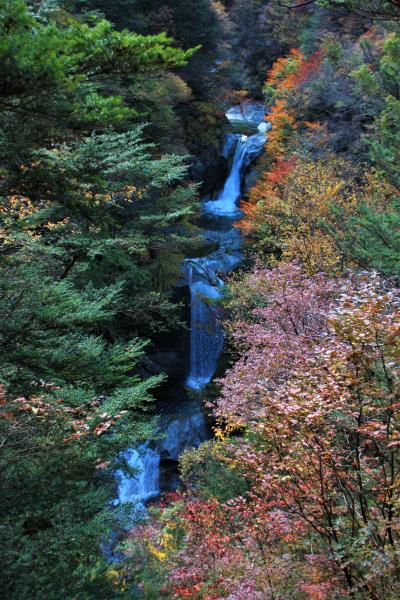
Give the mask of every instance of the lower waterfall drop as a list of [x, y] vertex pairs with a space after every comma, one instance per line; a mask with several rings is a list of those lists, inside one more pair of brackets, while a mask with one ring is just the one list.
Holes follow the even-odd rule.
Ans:
[[128, 466], [135, 471], [135, 476], [128, 478], [120, 471], [117, 472], [117, 477], [119, 481], [118, 490], [118, 504], [131, 503], [135, 505], [135, 509], [143, 510], [145, 502], [159, 495], [160, 491], [159, 486], [159, 477], [160, 455], [154, 450], [149, 448], [147, 444], [143, 444], [138, 449], [129, 449], [123, 453], [123, 458]]

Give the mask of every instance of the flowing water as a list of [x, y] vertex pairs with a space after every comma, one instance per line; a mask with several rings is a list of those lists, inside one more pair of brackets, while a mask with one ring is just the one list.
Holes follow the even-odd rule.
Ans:
[[265, 110], [258, 105], [246, 113], [231, 109], [226, 113], [233, 123], [241, 124], [246, 123], [252, 125], [258, 131], [254, 135], [228, 134], [223, 147], [223, 153], [227, 156], [233, 152], [233, 157], [230, 171], [224, 186], [215, 200], [208, 200], [203, 203], [203, 209], [208, 218], [210, 229], [204, 233], [207, 240], [218, 243], [218, 249], [207, 257], [186, 261], [187, 278], [191, 293], [191, 344], [190, 371], [187, 381], [187, 387], [199, 390], [209, 383], [215, 372], [218, 359], [223, 347], [223, 334], [218, 318], [217, 299], [221, 297], [222, 282], [220, 276], [236, 267], [241, 262], [241, 240], [239, 231], [234, 227], [234, 223], [241, 215], [238, 202], [242, 194], [242, 185], [246, 170], [263, 149], [265, 144], [268, 125], [264, 120]]
[[[241, 215], [238, 202], [242, 194], [243, 181], [247, 169], [264, 148], [269, 124], [264, 121], [265, 110], [261, 104], [248, 104], [230, 109], [225, 114], [234, 127], [252, 129], [252, 136], [239, 133], [228, 134], [224, 140], [222, 154], [231, 161], [230, 171], [224, 186], [215, 199], [203, 201], [203, 211], [209, 226], [203, 236], [218, 248], [206, 258], [187, 259], [183, 265], [183, 273], [190, 290], [191, 313], [190, 336], [190, 369], [186, 382], [187, 389], [200, 391], [209, 383], [214, 375], [224, 342], [223, 333], [219, 320], [218, 302], [222, 294], [222, 275], [232, 270], [242, 261], [240, 232], [234, 227], [234, 223]], [[145, 444], [136, 449], [128, 449], [124, 455], [126, 463], [138, 473], [133, 477], [126, 477], [120, 471], [117, 475], [119, 483], [117, 504], [134, 503], [143, 509], [145, 502], [160, 495], [160, 461], [177, 461], [182, 451], [188, 447], [195, 447], [208, 438], [208, 433], [200, 399], [190, 402], [169, 414], [162, 416], [160, 426], [163, 437], [152, 444]]]
[[117, 471], [117, 477], [119, 481], [118, 492], [118, 498], [120, 503], [124, 504], [129, 502], [141, 504], [154, 497], [159, 494], [159, 476], [160, 456], [158, 452], [147, 445], [149, 444], [143, 444], [137, 449], [129, 449], [125, 452], [123, 457], [127, 464], [136, 474], [133, 478], [125, 477], [122, 471]]
[[212, 283], [199, 274], [197, 265], [190, 264], [188, 268], [189, 275], [188, 279], [191, 295], [191, 333], [190, 342], [191, 368], [186, 384], [190, 389], [202, 389], [211, 379], [215, 371], [215, 367], [223, 347], [223, 334], [218, 322], [218, 309], [214, 302], [221, 297], [220, 283]]

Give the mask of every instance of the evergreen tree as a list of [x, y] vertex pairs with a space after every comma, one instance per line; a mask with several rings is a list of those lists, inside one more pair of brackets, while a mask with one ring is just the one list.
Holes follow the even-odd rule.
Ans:
[[[390, 34], [384, 43], [382, 57], [371, 66], [366, 65], [357, 72], [358, 81], [365, 94], [379, 94], [384, 100], [383, 110], [376, 120], [374, 134], [366, 140], [370, 150], [371, 158], [377, 171], [377, 181], [370, 194], [368, 190], [366, 202], [361, 205], [358, 215], [343, 223], [338, 214], [338, 227], [346, 230], [345, 247], [348, 254], [364, 267], [376, 269], [387, 277], [399, 277], [400, 242], [399, 238], [400, 216], [400, 171], [399, 167], [400, 145], [400, 36]], [[373, 201], [373, 193], [386, 191], [384, 200]], [[374, 57], [370, 51], [367, 56]]]
[[184, 64], [192, 52], [176, 49], [165, 35], [143, 36], [125, 31], [119, 33], [104, 19], [90, 25], [53, 12], [51, 5], [28, 6], [21, 0], [3, 2], [0, 9], [0, 125], [1, 129], [0, 286], [2, 301], [0, 309], [0, 500], [2, 508], [0, 531], [2, 549], [0, 587], [5, 597], [18, 599], [97, 598], [127, 597], [117, 569], [110, 566], [100, 545], [120, 524], [121, 516], [108, 505], [115, 492], [115, 471], [121, 450], [151, 437], [155, 425], [148, 409], [152, 391], [163, 378], [145, 377], [140, 366], [148, 335], [179, 325], [175, 305], [169, 300], [168, 291], [179, 276], [180, 261], [193, 236], [190, 223], [196, 189], [186, 181], [186, 158], [175, 155], [163, 156], [157, 147], [143, 141], [144, 126], [137, 126], [139, 114], [135, 108], [130, 86], [139, 75], [158, 76]]

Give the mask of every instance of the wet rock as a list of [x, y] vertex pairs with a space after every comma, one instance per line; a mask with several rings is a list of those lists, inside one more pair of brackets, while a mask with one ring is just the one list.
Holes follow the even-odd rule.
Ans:
[[200, 191], [201, 195], [206, 195], [211, 194], [222, 186], [225, 180], [228, 170], [228, 161], [222, 156], [217, 158], [212, 154], [204, 154], [194, 158], [191, 166], [189, 170], [189, 174], [190, 178], [197, 182], [201, 182], [201, 186]]
[[251, 170], [245, 175], [244, 182], [244, 192], [246, 193], [257, 183], [258, 179], [257, 173], [253, 170]]
[[164, 432], [163, 438], [156, 441], [156, 448], [162, 461], [169, 460], [177, 460], [184, 449], [192, 447], [197, 447], [210, 437], [205, 418], [201, 405], [197, 404], [185, 405], [182, 407], [181, 414], [165, 415], [161, 418], [160, 430]]
[[226, 116], [231, 124], [248, 124], [252, 125], [257, 126], [264, 120], [266, 109], [265, 105], [261, 103], [244, 103], [232, 107], [226, 112]]
[[231, 159], [232, 159], [235, 151], [236, 145], [241, 136], [238, 134], [227, 134], [223, 140], [222, 149], [222, 156], [229, 161]]

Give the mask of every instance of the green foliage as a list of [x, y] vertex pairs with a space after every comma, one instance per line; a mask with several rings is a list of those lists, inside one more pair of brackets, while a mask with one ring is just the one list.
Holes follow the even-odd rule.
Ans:
[[[358, 83], [366, 94], [378, 94], [385, 97], [382, 113], [376, 118], [373, 135], [366, 139], [371, 158], [378, 172], [378, 177], [371, 189], [367, 190], [366, 203], [361, 205], [358, 214], [346, 222], [338, 225], [346, 231], [345, 245], [347, 253], [365, 268], [374, 268], [388, 277], [399, 277], [399, 269], [400, 247], [399, 243], [400, 209], [399, 201], [400, 177], [399, 163], [400, 157], [400, 102], [399, 98], [400, 74], [400, 35], [390, 34], [385, 39], [381, 56], [368, 65], [365, 65], [355, 73]], [[373, 56], [371, 44], [365, 43], [364, 47], [369, 57]], [[383, 200], [374, 201], [373, 197], [384, 196]]]
[[111, 2], [107, 0], [84, 0], [76, 4], [84, 10], [93, 9], [103, 14], [120, 28], [128, 27], [134, 31], [150, 34], [166, 32], [177, 40], [179, 46], [187, 50], [195, 47], [198, 51], [193, 56], [185, 69], [185, 77], [196, 94], [203, 95], [208, 95], [210, 86], [214, 87], [213, 83], [215, 76], [210, 77], [210, 71], [213, 61], [219, 58], [218, 54], [222, 46], [221, 41], [223, 34], [223, 24], [216, 4], [210, 0], [197, 0], [195, 6], [183, 0], [119, 0]]
[[180, 456], [180, 466], [182, 479], [185, 484], [198, 495], [207, 499], [215, 498], [222, 502], [228, 501], [232, 498], [245, 494], [249, 489], [243, 473], [241, 473], [239, 468], [235, 468], [223, 461], [227, 456], [226, 450], [222, 444], [214, 440], [204, 443], [197, 449], [188, 449]]
[[[54, 149], [44, 149], [34, 153], [34, 162], [23, 171], [20, 183], [21, 193], [35, 195], [37, 207], [33, 206], [28, 214], [20, 215], [17, 226], [12, 217], [17, 211], [11, 209], [3, 214], [5, 235], [8, 245], [28, 244], [34, 254], [48, 257], [43, 266], [47, 273], [62, 279], [69, 277], [76, 282], [93, 283], [97, 288], [117, 284], [121, 292], [117, 305], [119, 312], [117, 326], [146, 333], [164, 318], [162, 312], [163, 302], [161, 298], [157, 310], [161, 315], [152, 314], [154, 299], [147, 304], [147, 295], [169, 289], [180, 273], [180, 263], [184, 249], [190, 246], [192, 235], [188, 220], [193, 211], [194, 187], [176, 184], [185, 175], [187, 168], [180, 157], [172, 155], [153, 159], [151, 153], [156, 149], [150, 144], [142, 144], [141, 137], [143, 128], [138, 128], [126, 133], [95, 135], [77, 142], [61, 145]], [[140, 307], [148, 306], [147, 324], [143, 326]], [[135, 314], [135, 302], [139, 307], [138, 319]], [[162, 258], [167, 252], [168, 260]]]
[[389, 95], [386, 101], [386, 105], [384, 110], [377, 121], [377, 135], [370, 143], [372, 158], [382, 172], [397, 189], [400, 189], [400, 171], [399, 167], [400, 151], [400, 129], [399, 125], [400, 111], [400, 100]]
[[210, 153], [211, 150], [217, 156], [220, 150], [220, 143], [224, 130], [224, 124], [222, 112], [216, 108], [211, 102], [197, 101], [189, 104], [182, 111], [182, 117], [185, 127], [186, 145], [192, 151], [197, 150], [197, 151]]
[[[400, 202], [398, 197], [394, 196], [390, 206], [383, 211], [365, 204], [360, 205], [357, 215], [346, 221], [339, 226], [345, 234], [344, 241], [339, 242], [346, 254], [364, 268], [376, 270], [388, 278], [394, 278], [398, 282], [400, 275], [399, 261], [400, 255]], [[340, 223], [341, 214], [337, 211], [338, 222]]]
[[[6, 597], [21, 598], [66, 597], [105, 598], [118, 597], [105, 560], [101, 553], [100, 542], [118, 523], [106, 504], [115, 491], [110, 469], [121, 449], [150, 435], [153, 423], [145, 413], [151, 390], [160, 380], [155, 378], [143, 381], [133, 374], [143, 352], [144, 344], [139, 340], [109, 344], [95, 332], [112, 315], [118, 289], [97, 292], [90, 286], [81, 291], [68, 281], [52, 281], [44, 275], [36, 256], [34, 264], [25, 264], [16, 272], [8, 267], [2, 270], [1, 289], [4, 300], [1, 308], [2, 326], [0, 336], [2, 361], [0, 376], [10, 392], [7, 397], [1, 392], [0, 408], [1, 468], [1, 498], [2, 512], [0, 537], [2, 548], [1, 588]], [[18, 394], [25, 394], [16, 401], [11, 399]]]
[[[140, 110], [139, 77], [171, 83], [167, 109], [188, 96], [188, 89], [168, 69], [182, 67], [193, 52], [177, 49], [166, 35], [144, 36], [115, 29], [105, 20], [78, 21], [44, 3], [30, 8], [20, 0], [0, 4], [0, 126], [1, 130], [0, 283], [0, 432], [1, 506], [0, 541], [2, 548], [0, 586], [5, 597], [19, 599], [127, 598], [118, 567], [112, 569], [101, 549], [113, 530], [119, 530], [123, 514], [110, 510], [109, 501], [115, 494], [114, 468], [121, 468], [120, 451], [150, 438], [155, 428], [151, 413], [152, 391], [164, 378], [147, 376], [141, 364], [149, 336], [181, 326], [176, 305], [170, 299], [170, 291], [180, 274], [180, 261], [196, 235], [190, 221], [195, 209], [196, 187], [187, 182], [187, 157], [163, 154], [159, 147], [144, 141], [145, 125], [136, 125]], [[150, 88], [146, 97], [156, 104], [157, 94]]]
[[[169, 68], [183, 66], [192, 54], [193, 50], [183, 51], [173, 47], [172, 40], [164, 34], [153, 36], [143, 36], [126, 31], [118, 32], [106, 21], [98, 21], [93, 26], [71, 19], [66, 26], [60, 26], [54, 21], [42, 24], [28, 12], [26, 5], [22, 0], [4, 2], [0, 10], [0, 92], [2, 143], [0, 161], [15, 167], [25, 163], [31, 148], [51, 143], [76, 129], [91, 132], [94, 126], [103, 129], [111, 125], [126, 126], [139, 114], [128, 97], [129, 88], [126, 84], [140, 73], [155, 74]], [[110, 94], [111, 87], [118, 91]]]

